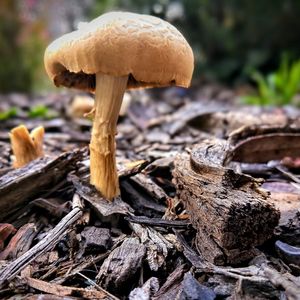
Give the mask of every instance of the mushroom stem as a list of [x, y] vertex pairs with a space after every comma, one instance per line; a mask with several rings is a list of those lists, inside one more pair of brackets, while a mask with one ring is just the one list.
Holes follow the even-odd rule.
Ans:
[[115, 140], [117, 121], [124, 93], [127, 86], [128, 76], [116, 77], [108, 75], [97, 73], [96, 78], [95, 105], [94, 120], [90, 148], [90, 162], [91, 182], [101, 193], [107, 199], [111, 200], [119, 194], [119, 185], [116, 165], [115, 152]]

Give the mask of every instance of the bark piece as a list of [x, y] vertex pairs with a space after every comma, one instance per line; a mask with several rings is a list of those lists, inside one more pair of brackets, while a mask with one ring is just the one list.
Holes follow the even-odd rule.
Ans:
[[163, 300], [176, 299], [176, 295], [177, 295], [180, 289], [182, 280], [184, 276], [184, 272], [186, 271], [187, 266], [185, 265], [180, 265], [169, 275], [166, 281], [156, 294], [154, 295], [153, 299], [156, 300]]
[[0, 221], [4, 220], [7, 216], [12, 214], [22, 206], [26, 205], [31, 200], [35, 197], [50, 189], [56, 184], [58, 184], [70, 171], [75, 169], [77, 162], [81, 160], [86, 150], [82, 149], [80, 150], [74, 150], [63, 154], [53, 159], [45, 157], [34, 161], [23, 167], [10, 172], [0, 178]]
[[98, 274], [96, 278], [99, 283], [106, 289], [115, 291], [119, 290], [120, 295], [123, 289], [129, 290], [131, 287], [132, 280], [140, 269], [142, 264], [142, 260], [145, 255], [146, 250], [144, 245], [140, 243], [138, 238], [128, 238], [123, 242], [121, 246], [112, 251], [108, 258], [104, 261]]
[[184, 275], [184, 279], [182, 283], [182, 289], [180, 293], [180, 299], [185, 300], [194, 300], [199, 299], [212, 300], [216, 299], [216, 295], [213, 290], [201, 284], [194, 278], [190, 272], [189, 272]]
[[250, 279], [241, 279], [238, 284], [235, 291], [235, 295], [236, 299], [253, 300], [253, 299], [264, 300], [277, 299], [281, 299], [280, 295], [280, 291], [275, 288], [269, 281], [254, 281]]
[[148, 217], [157, 217], [162, 215], [165, 211], [165, 206], [162, 205], [154, 201], [153, 200], [148, 194], [137, 185], [129, 179], [121, 182], [121, 185], [122, 195], [131, 206], [137, 211], [142, 212]]
[[106, 228], [89, 227], [85, 227], [85, 229], [81, 232], [82, 242], [81, 248], [84, 253], [87, 254], [95, 253], [104, 252], [110, 248], [112, 244], [112, 238], [111, 240], [110, 230]]
[[163, 189], [156, 184], [151, 178], [146, 175], [142, 173], [140, 173], [130, 178], [133, 181], [145, 190], [148, 194], [161, 203], [167, 199], [167, 196]]
[[164, 238], [160, 233], [149, 227], [145, 227], [141, 225], [132, 223], [131, 226], [134, 231], [139, 237], [141, 241], [146, 247], [146, 258], [148, 262], [149, 266], [152, 271], [157, 271], [165, 263], [167, 256], [169, 252], [174, 246]]
[[233, 132], [230, 137], [230, 143], [232, 146], [232, 160], [253, 163], [266, 162], [272, 160], [280, 159], [285, 156], [296, 157], [299, 155], [300, 147], [300, 131], [299, 127], [291, 126], [256, 126], [251, 126], [243, 127]]
[[97, 213], [98, 217], [101, 219], [112, 216], [114, 217], [119, 214], [123, 215], [127, 215], [133, 213], [133, 209], [125, 202], [120, 197], [116, 197], [113, 201], [108, 201], [102, 197], [100, 195], [95, 188], [89, 183], [82, 180], [74, 174], [72, 174], [67, 177], [73, 184], [75, 188], [78, 195], [79, 195], [91, 205]]
[[256, 246], [260, 245], [272, 236], [274, 228], [278, 223], [280, 214], [268, 200], [268, 193], [259, 187], [259, 182], [250, 176], [240, 174], [229, 168], [223, 166], [230, 156], [229, 145], [226, 141], [214, 140], [209, 140], [202, 143], [192, 152], [191, 157], [181, 156], [175, 160], [175, 168], [173, 172], [179, 198], [184, 201], [191, 216], [192, 223], [197, 230], [196, 245], [203, 258], [218, 265], [231, 264], [237, 264], [254, 256]]
[[5, 250], [0, 253], [0, 260], [4, 260], [8, 258], [13, 259], [15, 259], [30, 249], [31, 244], [33, 240], [36, 236], [38, 232], [37, 226], [33, 223], [30, 223], [23, 225], [13, 237], [10, 241]]
[[129, 296], [129, 300], [151, 300], [152, 296], [158, 291], [159, 287], [159, 282], [157, 278], [156, 277], [152, 277], [146, 281], [146, 283], [141, 287], [133, 289]]
[[6, 223], [0, 223], [0, 251], [2, 251], [4, 247], [6, 239], [12, 234], [14, 234], [16, 231], [15, 227], [13, 225]]
[[300, 285], [299, 278], [298, 278], [294, 276], [289, 273], [285, 273], [283, 274], [278, 272], [274, 269], [266, 267], [264, 270], [265, 275], [275, 287], [278, 287], [285, 290], [285, 294], [287, 299], [290, 300], [299, 300], [300, 290]]

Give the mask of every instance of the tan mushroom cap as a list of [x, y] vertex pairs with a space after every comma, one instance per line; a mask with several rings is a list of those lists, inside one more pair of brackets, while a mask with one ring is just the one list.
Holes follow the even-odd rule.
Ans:
[[46, 50], [44, 60], [47, 73], [57, 86], [73, 87], [79, 89], [91, 91], [95, 91], [95, 73], [101, 73], [114, 76], [122, 76], [129, 75], [128, 88], [145, 87], [154, 87], [174, 85], [188, 87], [191, 81], [194, 65], [194, 59], [192, 49], [182, 35], [175, 27], [159, 18], [153, 16], [122, 12], [111, 12], [100, 16], [89, 23], [81, 25], [79, 29], [63, 36], [51, 43]]

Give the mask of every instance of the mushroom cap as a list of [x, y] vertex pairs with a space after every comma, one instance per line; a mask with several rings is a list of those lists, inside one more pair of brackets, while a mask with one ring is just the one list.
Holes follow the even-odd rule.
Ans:
[[194, 67], [194, 59], [192, 49], [179, 31], [169, 23], [157, 17], [125, 12], [111, 12], [102, 15], [88, 23], [81, 23], [79, 29], [64, 35], [50, 44], [45, 52], [44, 61], [47, 74], [52, 79], [56, 86], [65, 86], [90, 91], [95, 91], [95, 73], [101, 73], [114, 76], [129, 76], [127, 88], [150, 87], [157, 87], [173, 85], [189, 87]]

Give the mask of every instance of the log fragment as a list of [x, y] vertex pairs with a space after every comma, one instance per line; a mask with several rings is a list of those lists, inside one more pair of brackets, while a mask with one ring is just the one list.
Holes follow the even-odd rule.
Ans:
[[76, 169], [76, 163], [83, 158], [85, 149], [78, 149], [64, 153], [53, 159], [46, 157], [36, 160], [21, 168], [9, 172], [0, 178], [0, 221], [4, 220], [35, 197], [44, 193], [63, 180], [69, 172]]
[[256, 252], [255, 247], [260, 245], [272, 236], [274, 228], [278, 223], [280, 214], [268, 200], [268, 193], [259, 187], [259, 181], [250, 176], [238, 173], [224, 165], [230, 155], [230, 145], [224, 140], [209, 140], [196, 147], [190, 157], [182, 155], [175, 160], [175, 167], [173, 173], [177, 189], [178, 196], [185, 204], [191, 216], [192, 223], [197, 230], [196, 243], [198, 250], [204, 259], [217, 265], [236, 264], [249, 259], [254, 256]]

